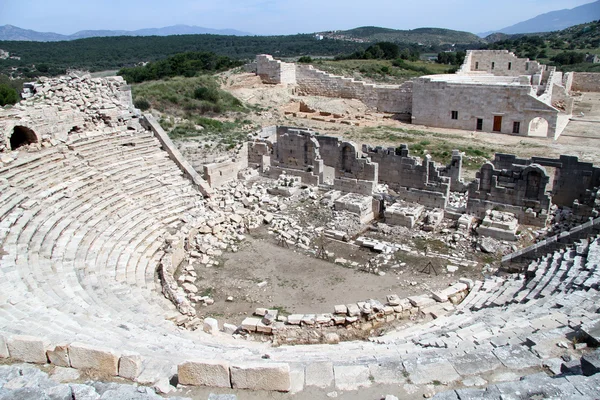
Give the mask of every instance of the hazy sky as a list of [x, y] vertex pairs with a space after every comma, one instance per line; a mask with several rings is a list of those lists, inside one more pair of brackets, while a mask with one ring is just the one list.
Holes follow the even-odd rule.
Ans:
[[88, 29], [133, 30], [183, 24], [219, 29], [230, 28], [258, 34], [287, 34], [346, 29], [371, 25], [399, 29], [412, 29], [422, 27], [437, 27], [468, 31], [475, 33], [502, 28], [546, 12], [573, 7], [592, 2], [592, 0], [506, 0], [500, 1], [478, 0], [252, 0], [72, 0], [0, 0], [0, 25], [9, 24], [28, 29], [66, 34]]

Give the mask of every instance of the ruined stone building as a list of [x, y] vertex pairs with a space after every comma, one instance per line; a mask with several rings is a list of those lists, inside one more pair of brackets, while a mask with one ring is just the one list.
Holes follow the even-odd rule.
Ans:
[[562, 73], [554, 67], [549, 67], [527, 59], [521, 59], [506, 50], [468, 50], [464, 63], [456, 74], [424, 76], [399, 85], [383, 85], [369, 84], [352, 79], [333, 75], [318, 70], [311, 66], [280, 62], [267, 55], [257, 55], [256, 71], [265, 83], [279, 83], [293, 85], [299, 94], [358, 99], [377, 111], [396, 114], [416, 124], [437, 127], [527, 136], [557, 138], [565, 127], [573, 108], [573, 99], [570, 95], [571, 90], [584, 91], [600, 91], [598, 74], [582, 73]]

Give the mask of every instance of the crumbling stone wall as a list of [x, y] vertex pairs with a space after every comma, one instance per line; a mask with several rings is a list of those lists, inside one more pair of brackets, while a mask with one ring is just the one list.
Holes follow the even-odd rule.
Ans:
[[409, 147], [403, 144], [398, 149], [390, 148], [384, 149], [380, 147], [373, 148], [365, 145], [363, 148], [365, 152], [372, 160], [380, 166], [379, 181], [386, 184], [397, 193], [399, 199], [418, 203], [428, 207], [446, 209], [450, 188], [450, 178], [441, 176], [429, 154], [423, 159], [409, 156]]
[[453, 191], [462, 193], [468, 191], [468, 185], [464, 181], [462, 177], [462, 160], [463, 154], [458, 150], [453, 150], [451, 160], [449, 164], [445, 166], [437, 168], [439, 172], [440, 176], [442, 176], [450, 178], [450, 190]]
[[[538, 164], [523, 165], [511, 164], [509, 168], [498, 169], [493, 163], [487, 162], [476, 175], [476, 179], [469, 185], [469, 195], [467, 205], [467, 212], [480, 218], [484, 218], [487, 211], [492, 209], [514, 213], [520, 223], [538, 226], [544, 226], [547, 218], [550, 206], [550, 198], [546, 192], [546, 188], [549, 181], [545, 168]], [[501, 159], [499, 163], [506, 167], [506, 160]]]
[[573, 208], [576, 215], [587, 217], [592, 216], [592, 211], [597, 208], [596, 201], [598, 189], [600, 188], [600, 168], [596, 167], [591, 163], [578, 161], [578, 157], [574, 156], [562, 155], [557, 159], [541, 157], [533, 157], [529, 159], [518, 158], [514, 155], [502, 154], [496, 154], [492, 164], [498, 169], [511, 169], [516, 165], [521, 167], [536, 164], [546, 167], [551, 167], [555, 169], [552, 193], [552, 203], [560, 207], [566, 207]]
[[285, 63], [275, 59], [270, 55], [257, 55], [256, 60], [256, 72], [261, 78], [264, 83], [279, 84], [296, 84], [296, 66], [292, 63]]
[[600, 73], [578, 72], [573, 72], [573, 79], [572, 83], [571, 90], [575, 91], [586, 92], [600, 92]]
[[[371, 195], [378, 179], [378, 165], [372, 163], [358, 151], [353, 143], [341, 141], [337, 138], [317, 135], [313, 131], [298, 128], [282, 127], [277, 127], [277, 139], [272, 145], [273, 152], [269, 160], [269, 175], [277, 176], [284, 172], [292, 175], [301, 177], [303, 182], [315, 185], [332, 180], [335, 189], [347, 192], [353, 192]], [[261, 153], [268, 150], [268, 146], [263, 146], [256, 143], [252, 145], [255, 149], [249, 152], [250, 162], [255, 163], [260, 155], [263, 165], [267, 157]]]
[[249, 158], [248, 149], [248, 145], [246, 142], [237, 153], [235, 158], [224, 162], [207, 164], [203, 166], [205, 180], [207, 181], [211, 188], [215, 188], [221, 186], [226, 183], [237, 179], [240, 171], [248, 167]]
[[487, 72], [499, 76], [513, 76], [542, 74], [545, 69], [545, 66], [536, 61], [531, 61], [527, 58], [519, 58], [513, 53], [506, 50], [468, 50], [464, 65], [466, 67], [459, 72]]
[[304, 95], [313, 95], [329, 97], [350, 98], [360, 100], [370, 107], [382, 112], [396, 113], [401, 114], [410, 114], [412, 109], [412, 84], [410, 81], [400, 85], [375, 85], [340, 76], [336, 76], [316, 69], [312, 66], [308, 65], [298, 65], [296, 72], [298, 92]]
[[73, 74], [54, 78], [42, 77], [32, 85], [35, 92], [32, 96], [8, 109], [0, 109], [0, 151], [11, 151], [11, 137], [15, 131], [15, 127], [24, 127], [34, 132], [36, 138], [35, 142], [45, 146], [53, 145], [66, 140], [69, 134], [85, 131], [98, 131], [113, 132], [130, 128], [135, 129], [139, 128], [138, 115], [133, 107], [130, 88], [121, 77], [92, 78], [88, 75]]

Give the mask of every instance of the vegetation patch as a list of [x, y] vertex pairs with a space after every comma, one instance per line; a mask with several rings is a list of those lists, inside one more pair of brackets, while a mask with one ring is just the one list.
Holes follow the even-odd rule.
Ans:
[[208, 114], [218, 114], [229, 111], [247, 111], [241, 101], [225, 91], [221, 90], [215, 78], [207, 75], [191, 78], [177, 77], [164, 80], [145, 82], [132, 87], [134, 102], [146, 106], [146, 102], [153, 108], [162, 112], [169, 112], [170, 114], [182, 116], [193, 113]]
[[238, 60], [233, 60], [226, 56], [222, 56], [209, 52], [186, 52], [169, 57], [163, 60], [149, 63], [143, 66], [122, 69], [117, 73], [130, 83], [138, 83], [147, 81], [164, 79], [165, 78], [178, 76], [191, 77], [201, 74], [219, 72], [227, 70], [236, 67], [240, 66], [244, 63]]

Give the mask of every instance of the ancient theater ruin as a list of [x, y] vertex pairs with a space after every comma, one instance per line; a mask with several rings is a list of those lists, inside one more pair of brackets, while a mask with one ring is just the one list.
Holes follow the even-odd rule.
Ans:
[[[456, 149], [446, 165], [411, 154], [411, 144], [388, 147], [360, 144], [308, 128], [273, 125], [258, 130], [226, 160], [203, 165], [197, 172], [153, 117], [133, 108], [130, 88], [120, 77], [98, 78], [75, 74], [56, 78], [42, 78], [31, 86], [32, 96], [0, 111], [0, 359], [100, 373], [105, 377], [120, 377], [166, 392], [195, 387], [282, 392], [321, 397], [359, 390], [394, 393], [404, 398], [429, 397], [445, 399], [523, 395], [545, 398], [595, 398], [598, 393], [599, 294], [600, 168], [571, 155], [522, 157], [499, 153], [483, 164], [473, 180], [463, 175], [464, 154]], [[566, 76], [533, 62], [520, 61], [508, 53], [469, 53], [464, 69], [453, 78], [423, 77], [398, 87], [369, 85], [259, 55], [256, 68], [262, 79], [293, 84], [303, 93], [327, 88], [335, 96], [358, 98], [371, 107], [453, 126], [457, 124], [494, 131], [496, 114], [502, 114], [499, 132], [511, 134], [519, 121], [519, 135], [527, 135], [535, 117], [548, 122], [547, 137], [557, 137], [563, 115], [573, 106], [569, 90], [583, 82], [577, 74]], [[493, 99], [479, 110], [460, 100], [494, 88], [509, 94], [514, 110], [496, 109]], [[442, 87], [449, 108], [422, 114], [415, 110], [420, 94], [431, 98]], [[297, 277], [284, 274], [296, 267]]]

